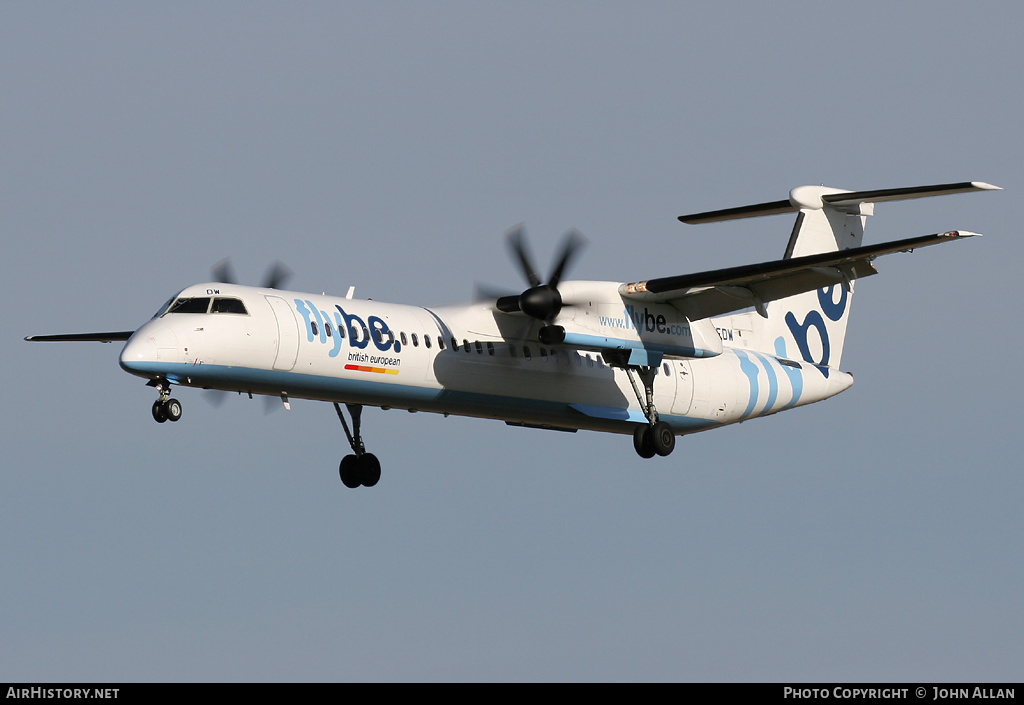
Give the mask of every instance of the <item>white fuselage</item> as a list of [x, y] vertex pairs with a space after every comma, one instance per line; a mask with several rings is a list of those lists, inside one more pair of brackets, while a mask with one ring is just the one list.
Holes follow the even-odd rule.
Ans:
[[669, 305], [637, 306], [618, 296], [618, 282], [563, 282], [559, 289], [568, 302], [556, 321], [567, 332], [565, 345], [537, 344], [538, 322], [525, 316], [500, 313], [483, 304], [429, 308], [215, 283], [190, 286], [177, 297], [239, 300], [245, 312], [162, 312], [136, 331], [121, 353], [121, 367], [133, 374], [178, 385], [498, 419], [511, 423], [567, 430], [585, 429], [629, 433], [646, 418], [625, 370], [607, 365], [598, 350], [642, 348], [661, 352], [654, 384], [654, 402], [659, 416], [681, 435], [825, 399], [849, 387], [853, 378], [846, 373], [723, 344], [713, 320], [689, 321]]

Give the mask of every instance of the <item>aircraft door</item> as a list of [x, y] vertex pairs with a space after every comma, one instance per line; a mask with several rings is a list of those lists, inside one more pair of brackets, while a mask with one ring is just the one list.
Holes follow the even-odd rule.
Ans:
[[274, 369], [287, 371], [293, 368], [296, 361], [299, 342], [299, 330], [291, 309], [283, 298], [269, 295], [265, 297], [274, 312], [277, 324], [277, 354], [273, 365]]
[[674, 415], [682, 416], [687, 414], [691, 408], [693, 395], [693, 379], [689, 362], [685, 360], [673, 360], [668, 363], [675, 379], [675, 394], [671, 408]]

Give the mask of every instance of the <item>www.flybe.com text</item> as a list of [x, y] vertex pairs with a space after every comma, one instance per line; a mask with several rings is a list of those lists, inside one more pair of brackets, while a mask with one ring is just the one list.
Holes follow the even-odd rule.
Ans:
[[604, 316], [599, 316], [599, 322], [602, 326], [627, 330], [635, 330], [639, 332], [654, 332], [665, 334], [690, 337], [690, 325], [669, 323], [664, 315], [652, 313], [646, 308], [639, 312], [633, 304], [625, 306], [624, 317]]

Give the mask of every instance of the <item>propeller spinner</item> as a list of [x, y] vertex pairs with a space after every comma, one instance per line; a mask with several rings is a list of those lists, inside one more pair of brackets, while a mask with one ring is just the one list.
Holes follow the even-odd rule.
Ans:
[[506, 313], [522, 313], [545, 323], [549, 328], [563, 307], [564, 303], [558, 290], [558, 286], [571, 260], [585, 244], [583, 236], [576, 230], [569, 230], [564, 237], [561, 251], [547, 283], [543, 283], [537, 273], [526, 243], [524, 228], [520, 225], [509, 230], [507, 234], [508, 244], [530, 286], [520, 294], [500, 297], [496, 302], [496, 309]]

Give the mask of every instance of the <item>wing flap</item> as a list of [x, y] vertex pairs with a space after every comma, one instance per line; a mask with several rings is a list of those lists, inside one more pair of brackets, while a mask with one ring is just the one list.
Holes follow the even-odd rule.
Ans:
[[802, 257], [772, 261], [680, 276], [655, 279], [622, 285], [618, 291], [624, 298], [656, 303], [671, 303], [693, 321], [727, 313], [752, 306], [764, 315], [763, 305], [768, 302], [839, 283], [849, 284], [852, 280], [877, 273], [871, 261], [879, 256], [957, 240], [978, 234], [965, 231], [952, 231], [885, 243]]

